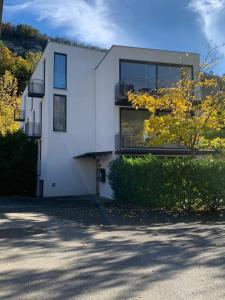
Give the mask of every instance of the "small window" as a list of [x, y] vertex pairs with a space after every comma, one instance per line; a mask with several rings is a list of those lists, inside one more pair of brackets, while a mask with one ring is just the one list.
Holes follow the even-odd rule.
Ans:
[[67, 87], [67, 58], [66, 54], [54, 53], [54, 88], [62, 89], [66, 89]]
[[54, 95], [53, 104], [53, 130], [56, 131], [66, 131], [66, 96], [60, 95]]

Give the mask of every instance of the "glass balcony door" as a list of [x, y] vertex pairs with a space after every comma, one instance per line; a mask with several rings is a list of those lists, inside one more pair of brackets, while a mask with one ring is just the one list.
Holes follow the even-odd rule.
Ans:
[[147, 145], [147, 137], [144, 131], [144, 121], [149, 119], [149, 112], [144, 110], [122, 109], [121, 108], [120, 119], [120, 139], [121, 137], [120, 143], [123, 149], [124, 148], [133, 148], [146, 147]]

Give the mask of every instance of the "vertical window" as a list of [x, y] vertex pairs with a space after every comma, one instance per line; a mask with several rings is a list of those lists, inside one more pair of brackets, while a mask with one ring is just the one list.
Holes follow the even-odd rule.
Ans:
[[65, 54], [55, 53], [54, 54], [54, 88], [65, 89], [67, 88], [67, 57]]
[[45, 79], [46, 65], [46, 61], [44, 58], [43, 63], [43, 71], [44, 85], [44, 92], [45, 90]]
[[33, 109], [33, 97], [31, 97], [31, 112]]
[[58, 95], [54, 95], [53, 102], [53, 130], [56, 131], [66, 131], [66, 96]]

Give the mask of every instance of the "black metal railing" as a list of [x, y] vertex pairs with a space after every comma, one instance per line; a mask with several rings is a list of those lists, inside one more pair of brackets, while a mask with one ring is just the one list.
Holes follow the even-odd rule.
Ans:
[[25, 123], [25, 134], [29, 137], [34, 139], [38, 139], [41, 138], [41, 124], [37, 123]]
[[151, 82], [143, 79], [137, 79], [132, 82], [124, 81], [118, 82], [115, 87], [115, 96], [116, 104], [120, 104], [121, 101], [125, 102], [126, 101], [127, 101], [128, 96], [128, 92], [143, 93], [153, 94], [157, 91], [155, 90], [157, 89], [149, 87], [151, 86]]
[[146, 139], [144, 135], [136, 135], [131, 133], [129, 134], [120, 134], [122, 133], [115, 135], [115, 144], [116, 150], [126, 149], [135, 148], [148, 148], [147, 137]]
[[179, 143], [169, 144], [163, 144], [159, 146], [153, 147], [155, 146], [150, 146], [149, 139], [150, 139], [147, 135], [143, 134], [131, 133], [122, 134], [120, 133], [115, 136], [115, 147], [116, 151], [119, 150], [139, 149], [157, 149], [155, 148], [162, 149], [182, 149], [186, 148], [182, 145], [177, 144]]
[[14, 112], [14, 121], [24, 122], [25, 120], [25, 111], [20, 109], [15, 109]]
[[42, 98], [44, 95], [44, 81], [39, 79], [31, 79], [28, 85], [28, 96], [31, 97]]

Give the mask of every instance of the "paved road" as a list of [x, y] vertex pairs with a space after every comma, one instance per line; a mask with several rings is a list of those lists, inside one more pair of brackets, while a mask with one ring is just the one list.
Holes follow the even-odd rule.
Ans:
[[52, 206], [20, 203], [16, 205], [10, 203], [6, 205], [0, 201], [0, 299], [73, 299], [84, 300], [161, 299], [225, 299], [225, 222], [223, 218], [208, 220], [186, 220], [155, 222], [143, 224], [141, 220], [130, 223], [126, 215], [118, 217], [124, 219], [119, 223], [114, 220], [115, 212], [108, 211], [111, 226], [107, 225], [102, 214], [95, 205], [75, 205], [71, 204], [66, 207], [58, 205]]

